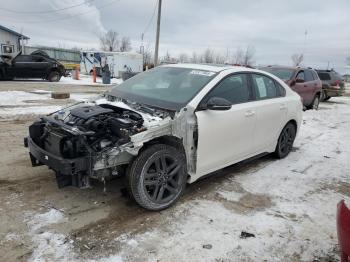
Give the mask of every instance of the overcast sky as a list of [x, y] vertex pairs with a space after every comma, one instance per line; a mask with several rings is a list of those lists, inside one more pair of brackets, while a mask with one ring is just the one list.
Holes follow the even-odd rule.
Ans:
[[[191, 55], [193, 51], [202, 52], [208, 47], [224, 55], [232, 55], [238, 47], [255, 46], [255, 64], [278, 64], [291, 65], [291, 54], [305, 52], [305, 65], [320, 68], [326, 68], [328, 63], [342, 73], [345, 72], [346, 57], [350, 56], [350, 0], [335, 0], [331, 1], [309, 0], [252, 0], [248, 1], [230, 0], [163, 0], [160, 46], [160, 54], [164, 55], [168, 50], [173, 57], [182, 52]], [[31, 38], [28, 44], [33, 44], [66, 47], [99, 48], [98, 36], [110, 29], [117, 31], [120, 36], [129, 36], [132, 41], [134, 50], [139, 49], [141, 34], [145, 31], [155, 9], [156, 0], [86, 0], [49, 0], [0, 0], [0, 24], [23, 33]], [[145, 33], [145, 46], [154, 49], [156, 16], [153, 20]], [[78, 5], [58, 12], [44, 12], [69, 7], [74, 5]], [[18, 13], [11, 12], [2, 8], [14, 10]], [[40, 11], [44, 13], [27, 13]], [[305, 30], [307, 33], [305, 42]]]

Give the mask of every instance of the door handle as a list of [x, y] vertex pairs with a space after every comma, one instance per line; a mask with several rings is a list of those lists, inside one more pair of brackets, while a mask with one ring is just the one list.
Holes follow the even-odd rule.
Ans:
[[255, 115], [255, 112], [251, 110], [250, 110], [246, 112], [245, 115], [246, 117], [250, 117]]
[[280, 110], [285, 110], [287, 108], [286, 105], [287, 104], [281, 104], [280, 106]]

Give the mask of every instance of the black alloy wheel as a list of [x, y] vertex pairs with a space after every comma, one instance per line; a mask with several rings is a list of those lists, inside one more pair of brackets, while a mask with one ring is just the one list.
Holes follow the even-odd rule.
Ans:
[[296, 134], [296, 129], [294, 124], [290, 123], [288, 123], [283, 129], [279, 137], [275, 152], [276, 156], [279, 158], [283, 158], [287, 156], [289, 154], [292, 149]]
[[133, 196], [138, 204], [147, 209], [152, 210], [160, 210], [166, 208], [175, 202], [179, 198], [185, 187], [187, 174], [186, 169], [185, 155], [175, 148], [168, 145], [158, 144], [150, 147], [144, 151], [136, 158], [131, 167], [128, 175], [129, 187]]

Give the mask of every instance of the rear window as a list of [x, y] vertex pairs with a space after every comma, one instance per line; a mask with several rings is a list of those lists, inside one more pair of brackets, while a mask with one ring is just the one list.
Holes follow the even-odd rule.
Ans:
[[322, 72], [318, 72], [318, 73], [320, 79], [325, 81], [330, 80], [331, 80], [330, 74], [328, 73]]

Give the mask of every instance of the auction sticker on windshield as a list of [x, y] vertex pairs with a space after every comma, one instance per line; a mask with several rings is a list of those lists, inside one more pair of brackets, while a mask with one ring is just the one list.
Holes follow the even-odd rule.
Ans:
[[195, 75], [211, 76], [212, 76], [216, 73], [214, 72], [208, 71], [196, 70], [192, 70], [190, 73], [190, 74]]

